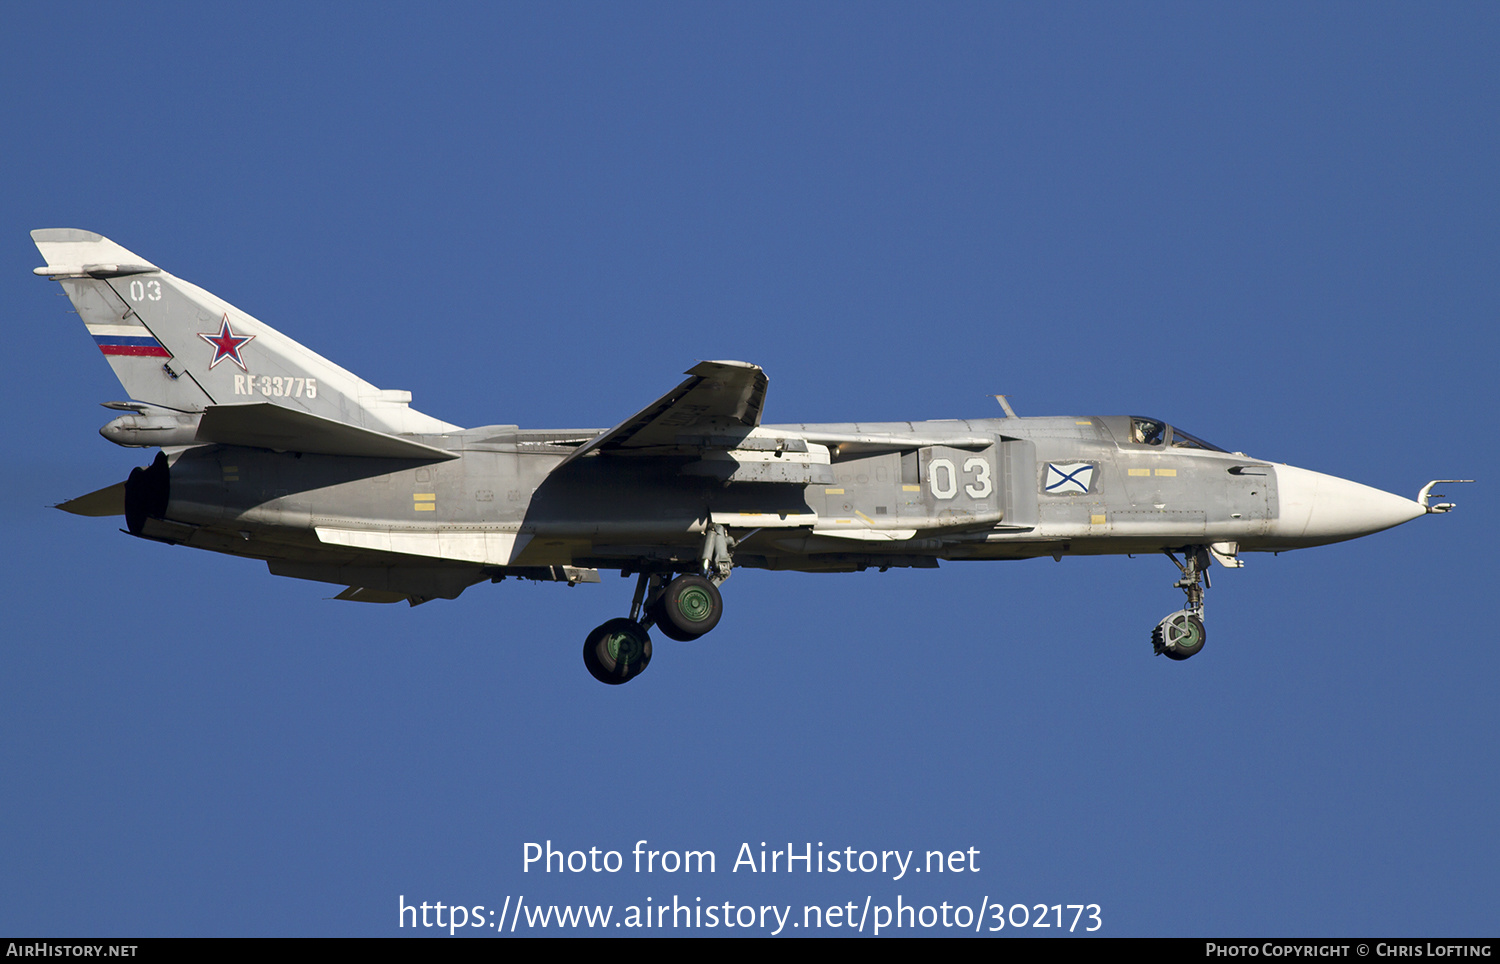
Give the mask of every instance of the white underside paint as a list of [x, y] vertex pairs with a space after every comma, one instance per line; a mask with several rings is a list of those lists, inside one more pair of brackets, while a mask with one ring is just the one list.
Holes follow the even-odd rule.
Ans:
[[490, 565], [511, 565], [531, 536], [518, 537], [518, 533], [433, 530], [429, 531], [405, 531], [345, 529], [319, 526], [314, 529], [318, 537], [325, 544]]
[[1344, 479], [1286, 465], [1277, 465], [1276, 470], [1278, 484], [1279, 516], [1267, 529], [1270, 535], [1289, 539], [1335, 541], [1363, 536], [1398, 525], [1425, 514], [1425, 509], [1413, 500]]

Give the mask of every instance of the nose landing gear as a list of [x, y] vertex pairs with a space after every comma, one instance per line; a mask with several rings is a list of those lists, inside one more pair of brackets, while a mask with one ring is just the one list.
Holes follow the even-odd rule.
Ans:
[[1207, 546], [1189, 546], [1184, 549], [1184, 561], [1179, 561], [1171, 551], [1163, 550], [1183, 574], [1174, 585], [1185, 592], [1188, 602], [1187, 607], [1164, 618], [1153, 630], [1152, 639], [1155, 652], [1175, 660], [1185, 660], [1196, 654], [1203, 648], [1206, 638], [1204, 623], [1204, 589], [1212, 587], [1206, 571], [1211, 562]]
[[1206, 638], [1205, 630], [1201, 617], [1186, 610], [1173, 613], [1162, 620], [1153, 631], [1152, 639], [1156, 653], [1178, 661], [1188, 659], [1202, 649]]

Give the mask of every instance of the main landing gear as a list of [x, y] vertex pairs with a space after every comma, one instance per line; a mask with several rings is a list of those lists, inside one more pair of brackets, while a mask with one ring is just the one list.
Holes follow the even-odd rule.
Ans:
[[687, 642], [703, 636], [718, 624], [724, 609], [719, 587], [732, 571], [730, 552], [735, 543], [722, 526], [712, 524], [706, 534], [698, 572], [685, 573], [670, 579], [671, 573], [640, 572], [629, 617], [609, 620], [590, 633], [583, 646], [583, 659], [591, 675], [605, 684], [616, 685], [629, 681], [643, 672], [651, 660], [652, 650], [648, 629], [654, 626], [670, 639]]
[[712, 630], [720, 620], [723, 610], [723, 601], [719, 590], [709, 578], [695, 574], [684, 574], [673, 579], [657, 593], [646, 608], [647, 617], [669, 638], [679, 641], [692, 641]]
[[1164, 618], [1154, 629], [1152, 636], [1155, 653], [1176, 660], [1185, 660], [1198, 653], [1203, 647], [1206, 640], [1203, 599], [1205, 586], [1212, 587], [1206, 570], [1210, 564], [1209, 549], [1204, 546], [1189, 546], [1184, 549], [1184, 561], [1179, 561], [1171, 551], [1163, 550], [1183, 574], [1174, 585], [1186, 592], [1188, 603], [1187, 607]]
[[643, 672], [649, 663], [652, 655], [651, 641], [645, 627], [633, 619], [617, 618], [608, 621], [593, 630], [586, 639], [583, 649], [583, 659], [590, 674], [603, 683], [615, 685], [626, 682]]

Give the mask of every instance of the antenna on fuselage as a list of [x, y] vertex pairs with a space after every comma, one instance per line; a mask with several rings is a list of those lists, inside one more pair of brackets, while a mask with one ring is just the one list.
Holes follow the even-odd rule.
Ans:
[[997, 401], [1005, 413], [1006, 416], [1012, 418], [1019, 418], [1016, 413], [1008, 401], [1008, 395], [998, 394], [993, 396]]

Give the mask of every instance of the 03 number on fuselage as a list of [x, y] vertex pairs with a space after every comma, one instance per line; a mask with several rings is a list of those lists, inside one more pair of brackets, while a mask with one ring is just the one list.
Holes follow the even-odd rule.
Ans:
[[[929, 491], [937, 500], [950, 500], [957, 496], [961, 478], [952, 460], [940, 458], [929, 462], [928, 481]], [[973, 457], [963, 462], [963, 473], [969, 480], [963, 486], [964, 493], [975, 500], [985, 498], [992, 492], [991, 467], [988, 461], [979, 457]]]

